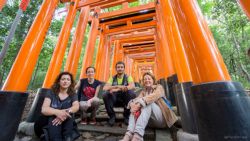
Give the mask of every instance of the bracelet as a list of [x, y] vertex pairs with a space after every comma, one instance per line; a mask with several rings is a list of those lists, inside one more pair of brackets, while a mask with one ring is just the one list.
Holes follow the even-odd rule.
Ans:
[[67, 111], [66, 112], [70, 114], [72, 114], [72, 112], [70, 108], [65, 110]]

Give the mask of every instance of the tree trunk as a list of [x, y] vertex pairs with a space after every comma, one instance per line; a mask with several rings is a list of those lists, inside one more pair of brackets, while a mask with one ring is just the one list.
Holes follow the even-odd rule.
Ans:
[[35, 73], [32, 80], [31, 86], [33, 87], [35, 82], [38, 70], [40, 65], [40, 61], [38, 61], [35, 71]]
[[[250, 76], [246, 69], [245, 68], [239, 58], [239, 66], [241, 70], [246, 77], [249, 82], [250, 82]], [[233, 38], [234, 44], [236, 45], [234, 45], [236, 49], [238, 58], [240, 57], [240, 46], [234, 35], [234, 34], [231, 33], [231, 34]]]

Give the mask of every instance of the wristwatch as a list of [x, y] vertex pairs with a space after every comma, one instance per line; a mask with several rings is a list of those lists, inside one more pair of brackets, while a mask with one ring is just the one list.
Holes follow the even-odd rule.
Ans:
[[65, 110], [67, 111], [66, 112], [70, 114], [72, 114], [72, 112], [70, 108]]

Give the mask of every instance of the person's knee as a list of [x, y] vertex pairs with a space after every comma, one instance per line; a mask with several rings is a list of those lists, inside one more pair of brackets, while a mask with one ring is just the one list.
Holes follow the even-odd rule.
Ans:
[[83, 111], [87, 111], [87, 110], [89, 107], [86, 102], [87, 101], [81, 101], [80, 104], [80, 110]]
[[95, 108], [99, 107], [100, 101], [101, 100], [94, 100], [92, 103], [92, 107], [96, 107]]
[[152, 108], [152, 104], [150, 104], [146, 106], [141, 108], [141, 113], [148, 113], [149, 114], [150, 113]]
[[104, 102], [106, 102], [112, 100], [112, 96], [113, 96], [111, 93], [107, 92], [102, 95]]
[[127, 94], [128, 94], [131, 99], [134, 99], [136, 96], [135, 92], [131, 90], [128, 90]]
[[108, 98], [109, 94], [110, 93], [106, 92], [102, 94], [103, 101], [104, 100], [106, 100]]

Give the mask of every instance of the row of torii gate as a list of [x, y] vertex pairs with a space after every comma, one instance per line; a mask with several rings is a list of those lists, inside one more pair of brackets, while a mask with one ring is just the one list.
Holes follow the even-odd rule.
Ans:
[[[205, 20], [195, 0], [158, 0], [134, 7], [129, 7], [129, 3], [137, 1], [136, 0], [61, 0], [60, 2], [69, 4], [66, 18], [63, 25], [42, 87], [38, 92], [27, 121], [32, 123], [38, 116], [34, 114], [39, 110], [44, 93], [48, 93], [50, 87], [61, 70], [63, 59], [65, 54], [73, 23], [76, 19], [77, 12], [80, 12], [77, 25], [67, 58], [66, 64], [63, 70], [71, 72], [75, 77], [76, 74], [87, 24], [91, 23], [88, 40], [85, 49], [80, 78], [85, 77], [85, 68], [93, 64], [94, 50], [97, 38], [99, 38], [99, 44], [95, 62], [96, 72], [96, 78], [100, 80], [105, 81], [115, 73], [114, 66], [117, 61], [124, 61], [126, 65], [126, 73], [133, 76], [135, 81], [139, 82], [142, 74], [147, 71], [152, 71], [164, 86], [166, 91], [174, 93], [182, 120], [183, 131], [192, 134], [198, 134], [200, 141], [221, 141], [230, 138], [250, 139], [250, 104], [249, 100], [240, 84], [232, 81], [211, 33]], [[15, 135], [28, 94], [26, 92], [47, 32], [58, 4], [60, 0], [44, 0], [24, 42], [0, 93], [1, 112], [0, 117], [0, 128], [5, 129], [5, 133], [1, 133], [0, 140], [13, 140]], [[248, 0], [240, 0], [241, 5], [249, 17], [250, 9]], [[109, 12], [103, 12], [103, 9], [113, 7], [118, 5], [122, 5], [122, 9]]]

